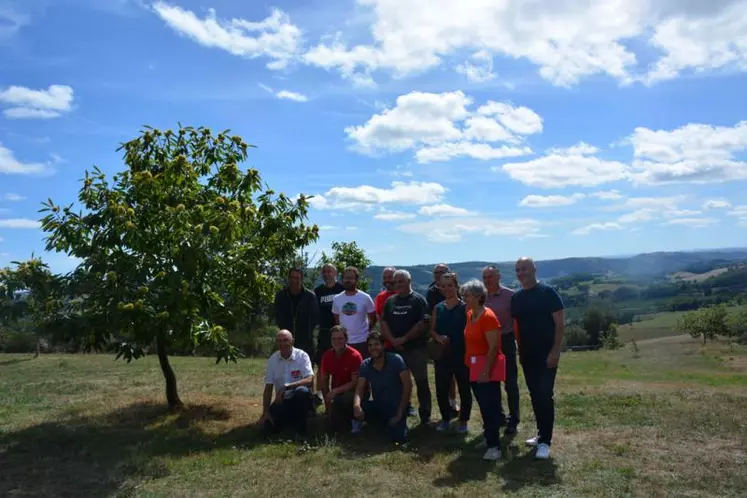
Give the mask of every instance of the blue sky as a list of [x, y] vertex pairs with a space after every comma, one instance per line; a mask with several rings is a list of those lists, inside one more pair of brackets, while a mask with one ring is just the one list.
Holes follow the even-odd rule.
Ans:
[[[110, 175], [123, 167], [117, 144], [136, 136], [143, 125], [174, 129], [178, 123], [231, 130], [257, 146], [248, 160], [272, 187], [290, 194], [316, 194], [310, 219], [321, 227], [321, 240], [312, 251], [326, 249], [334, 240], [356, 240], [378, 265], [474, 260], [508, 261], [525, 254], [541, 259], [747, 245], [747, 98], [747, 0], [720, 1], [506, 0], [502, 2], [429, 0], [285, 1], [270, 4], [232, 0], [0, 0], [0, 266], [43, 252], [44, 242], [37, 221], [40, 202], [49, 197], [60, 203], [74, 202], [83, 172], [96, 164]], [[45, 254], [58, 272], [76, 264], [63, 254]]]

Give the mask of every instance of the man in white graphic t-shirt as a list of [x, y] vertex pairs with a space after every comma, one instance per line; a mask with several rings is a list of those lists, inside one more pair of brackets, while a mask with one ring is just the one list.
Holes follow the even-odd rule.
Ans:
[[360, 273], [356, 267], [347, 267], [343, 274], [343, 286], [346, 290], [333, 298], [332, 312], [336, 322], [347, 330], [349, 338], [349, 345], [360, 352], [364, 359], [369, 357], [367, 343], [368, 334], [373, 328], [377, 320], [374, 303], [370, 295], [357, 289]]

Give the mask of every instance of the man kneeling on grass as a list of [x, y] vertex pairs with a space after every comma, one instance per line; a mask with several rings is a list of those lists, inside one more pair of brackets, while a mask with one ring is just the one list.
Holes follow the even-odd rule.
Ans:
[[[367, 343], [370, 357], [362, 362], [354, 396], [354, 417], [361, 422], [365, 421], [370, 424], [385, 427], [393, 441], [399, 443], [404, 443], [407, 437], [406, 416], [406, 410], [412, 391], [412, 381], [408, 370], [402, 357], [398, 354], [385, 352], [383, 346], [383, 336], [378, 332], [372, 332], [368, 337]], [[366, 389], [366, 382], [370, 387], [373, 399], [362, 400]]]
[[355, 348], [348, 345], [348, 333], [344, 326], [336, 325], [331, 328], [331, 341], [332, 347], [323, 354], [321, 361], [321, 389], [324, 396], [325, 407], [332, 429], [336, 431], [352, 422], [352, 431], [357, 432], [361, 423], [353, 418], [353, 398], [360, 368], [363, 361], [362, 355]]
[[[276, 336], [276, 345], [278, 350], [269, 358], [266, 371], [263, 401], [263, 412], [259, 422], [260, 426], [268, 432], [277, 433], [281, 432], [285, 427], [290, 426], [295, 429], [297, 436], [306, 437], [307, 418], [312, 406], [312, 396], [311, 389], [313, 385], [314, 375], [310, 358], [306, 352], [293, 346], [294, 338], [288, 330], [280, 330]], [[272, 402], [273, 388], [275, 392], [275, 398]]]

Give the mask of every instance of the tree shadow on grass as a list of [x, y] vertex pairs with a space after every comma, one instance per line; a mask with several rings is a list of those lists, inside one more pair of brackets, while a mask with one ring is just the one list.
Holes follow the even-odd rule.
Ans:
[[164, 458], [179, 457], [223, 447], [258, 441], [256, 430], [253, 437], [246, 433], [227, 433], [234, 438], [216, 437], [199, 427], [201, 423], [227, 420], [231, 417], [228, 411], [204, 405], [189, 405], [177, 413], [170, 413], [163, 404], [137, 403], [98, 417], [78, 417], [59, 422], [47, 422], [11, 433], [0, 434], [0, 496], [78, 496], [93, 497], [127, 492], [129, 487], [144, 479], [162, 477], [169, 474]]
[[30, 361], [34, 358], [28, 357], [30, 358], [15, 358], [7, 360], [1, 361], [0, 363], [0, 367], [4, 366], [8, 366], [24, 362]]

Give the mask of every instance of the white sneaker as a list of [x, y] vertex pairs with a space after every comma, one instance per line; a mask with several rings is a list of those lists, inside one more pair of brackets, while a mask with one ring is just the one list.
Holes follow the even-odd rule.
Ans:
[[353, 419], [352, 424], [351, 434], [359, 434], [361, 431], [363, 426], [363, 422], [358, 420], [354, 420]]
[[499, 447], [490, 447], [492, 448], [488, 448], [486, 452], [483, 456], [483, 460], [491, 461], [495, 461], [501, 459], [502, 456], [501, 451]]
[[543, 443], [538, 445], [536, 451], [535, 455], [535, 459], [541, 460], [545, 460], [549, 459], [550, 455], [550, 447], [546, 444]]
[[525, 444], [530, 447], [534, 447], [538, 446], [539, 442], [539, 436], [535, 436], [535, 437], [529, 439], [525, 441]]

